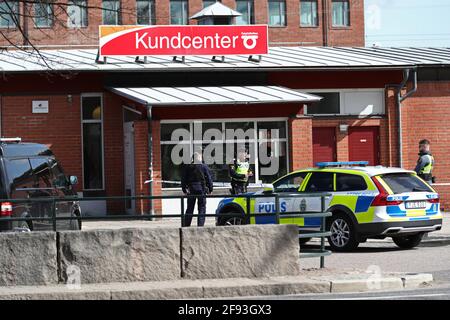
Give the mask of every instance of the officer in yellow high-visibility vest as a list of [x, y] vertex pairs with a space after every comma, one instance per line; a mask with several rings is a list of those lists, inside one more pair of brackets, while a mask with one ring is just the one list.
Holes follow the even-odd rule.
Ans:
[[433, 181], [432, 171], [434, 166], [434, 158], [430, 151], [430, 142], [425, 139], [419, 142], [419, 158], [415, 170], [419, 177], [420, 177], [428, 183], [430, 184], [435, 181]]
[[245, 150], [240, 150], [237, 155], [237, 157], [234, 162], [230, 167], [229, 173], [230, 171], [231, 184], [232, 188], [231, 190], [232, 194], [241, 194], [247, 192], [247, 188], [249, 179], [253, 174], [250, 169], [250, 165], [247, 154]]

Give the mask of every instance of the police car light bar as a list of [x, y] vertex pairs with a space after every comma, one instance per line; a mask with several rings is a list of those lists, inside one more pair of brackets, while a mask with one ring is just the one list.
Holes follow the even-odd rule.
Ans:
[[316, 166], [320, 168], [328, 167], [345, 166], [366, 166], [370, 163], [367, 161], [352, 161], [348, 162], [320, 162], [316, 163]]

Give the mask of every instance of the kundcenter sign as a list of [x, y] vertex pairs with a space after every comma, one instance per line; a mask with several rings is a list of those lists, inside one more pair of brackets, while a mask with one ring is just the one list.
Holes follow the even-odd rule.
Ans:
[[190, 26], [99, 26], [100, 56], [130, 56], [168, 55], [175, 56], [200, 55], [259, 55], [268, 53], [268, 30], [267, 25], [229, 26], [221, 26], [211, 25], [205, 26], [194, 25]]

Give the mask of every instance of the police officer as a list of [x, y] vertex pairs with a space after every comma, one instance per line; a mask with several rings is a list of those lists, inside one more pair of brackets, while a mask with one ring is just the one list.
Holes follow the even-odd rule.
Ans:
[[430, 142], [425, 139], [419, 142], [419, 158], [415, 170], [419, 177], [420, 177], [428, 183], [431, 184], [435, 178], [432, 176], [432, 172], [434, 164], [434, 158], [430, 151]]
[[237, 157], [232, 165], [230, 165], [229, 174], [230, 174], [232, 190], [231, 191], [232, 194], [241, 194], [247, 192], [247, 188], [249, 181], [249, 179], [253, 174], [250, 169], [250, 165], [248, 160], [248, 156], [245, 150], [239, 150]]
[[197, 197], [189, 197], [187, 201], [187, 206], [184, 226], [190, 226], [192, 221], [195, 204], [197, 199], [198, 211], [199, 215], [197, 221], [197, 226], [204, 226], [206, 210], [206, 199], [205, 195], [213, 192], [213, 184], [210, 171], [207, 165], [202, 162], [202, 155], [196, 152], [194, 154], [192, 163], [187, 165], [183, 170], [181, 180], [182, 190], [185, 195], [194, 195]]

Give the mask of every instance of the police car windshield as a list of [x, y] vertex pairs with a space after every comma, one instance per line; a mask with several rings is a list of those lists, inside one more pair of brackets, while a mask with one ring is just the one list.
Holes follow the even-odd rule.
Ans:
[[412, 174], [406, 173], [397, 173], [393, 174], [386, 174], [381, 176], [385, 182], [395, 194], [413, 192], [434, 192], [426, 183], [421, 180], [416, 176]]

